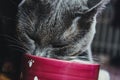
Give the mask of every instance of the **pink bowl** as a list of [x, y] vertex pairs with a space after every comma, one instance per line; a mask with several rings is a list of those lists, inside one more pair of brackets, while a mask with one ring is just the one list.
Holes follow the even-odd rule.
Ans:
[[23, 80], [98, 80], [99, 66], [98, 64], [93, 64], [81, 63], [69, 61], [60, 60], [48, 58], [40, 57], [33, 56], [31, 55], [26, 54], [23, 56], [22, 63], [23, 67], [22, 65]]

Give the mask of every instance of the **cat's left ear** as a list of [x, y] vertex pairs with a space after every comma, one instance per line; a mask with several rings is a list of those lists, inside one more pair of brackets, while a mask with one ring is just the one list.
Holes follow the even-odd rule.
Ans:
[[19, 7], [24, 4], [26, 0], [22, 0], [19, 4], [18, 7]]
[[106, 4], [107, 4], [111, 1], [109, 0], [88, 0], [88, 5], [89, 9], [84, 13], [90, 13], [94, 14], [92, 13], [96, 14], [100, 13], [106, 6]]

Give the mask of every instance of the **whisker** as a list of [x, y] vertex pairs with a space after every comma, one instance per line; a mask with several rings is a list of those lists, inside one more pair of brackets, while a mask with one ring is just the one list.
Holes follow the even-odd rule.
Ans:
[[17, 49], [23, 50], [23, 51], [27, 52], [27, 49], [24, 48], [20, 46], [14, 45], [9, 45], [7, 46], [14, 47]]
[[[7, 40], [8, 44], [8, 46], [10, 46], [22, 49], [22, 50], [27, 51], [28, 49], [26, 45], [23, 45], [23, 43], [13, 37], [12, 37], [8, 35], [0, 35], [0, 36], [5, 38]], [[25, 48], [26, 48], [26, 49], [25, 50]]]
[[16, 21], [16, 19], [15, 18], [11, 18], [3, 15], [1, 16], [0, 17], [1, 19], [8, 20]]
[[[14, 42], [14, 43], [16, 42], [16, 43], [19, 43], [20, 44], [21, 42], [18, 40], [8, 35], [0, 35], [1, 37], [5, 37], [6, 39], [9, 40], [10, 42]], [[15, 42], [14, 41], [15, 41]]]

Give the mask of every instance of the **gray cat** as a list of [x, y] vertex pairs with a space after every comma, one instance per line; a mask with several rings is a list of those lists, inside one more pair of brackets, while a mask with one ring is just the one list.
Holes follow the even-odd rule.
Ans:
[[96, 18], [97, 16], [102, 10], [109, 1], [110, 0], [23, 0], [19, 6], [19, 10], [18, 17], [19, 15], [18, 22], [18, 28], [17, 26], [18, 37], [22, 45], [22, 46], [26, 52], [32, 54], [32, 55], [41, 56], [53, 58], [62, 59], [76, 58], [85, 52], [87, 52], [89, 61], [92, 61], [92, 56], [90, 47], [95, 34]]

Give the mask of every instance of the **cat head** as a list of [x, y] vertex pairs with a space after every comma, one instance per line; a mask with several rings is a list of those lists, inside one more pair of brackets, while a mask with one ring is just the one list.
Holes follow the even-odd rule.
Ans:
[[19, 16], [18, 25], [18, 29], [17, 27], [18, 32], [18, 36], [22, 43], [24, 48], [26, 48], [28, 52], [40, 56], [47, 56], [52, 57], [57, 55], [58, 56], [72, 56], [79, 53], [79, 54], [83, 52], [88, 49], [88, 47], [91, 43], [93, 39], [95, 33], [96, 17], [98, 13], [100, 13], [105, 6], [108, 2], [110, 0], [24, 0], [20, 3], [19, 7], [19, 11], [18, 16]]

